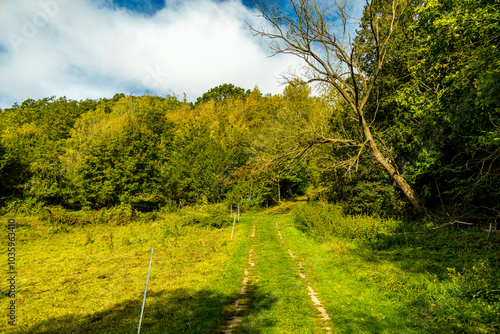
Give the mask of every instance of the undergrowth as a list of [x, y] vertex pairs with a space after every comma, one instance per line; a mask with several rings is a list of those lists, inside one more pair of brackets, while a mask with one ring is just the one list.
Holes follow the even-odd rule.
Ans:
[[91, 225], [104, 225], [115, 226], [126, 225], [133, 222], [146, 223], [150, 223], [158, 220], [165, 216], [176, 214], [179, 220], [176, 224], [180, 226], [196, 225], [200, 227], [221, 228], [230, 226], [233, 221], [223, 206], [217, 205], [209, 206], [200, 210], [200, 208], [194, 209], [178, 209], [174, 212], [169, 208], [146, 212], [141, 212], [137, 210], [130, 204], [121, 204], [113, 207], [96, 210], [85, 209], [79, 210], [72, 210], [59, 206], [46, 206], [39, 202], [12, 202], [11, 205], [3, 209], [2, 213], [11, 216], [36, 218], [43, 222], [53, 226], [56, 230], [65, 231], [70, 227], [81, 227]]
[[366, 240], [370, 241], [379, 239], [382, 235], [386, 235], [395, 232], [397, 228], [397, 222], [390, 219], [381, 219], [368, 216], [355, 216], [345, 215], [341, 207], [336, 205], [331, 205], [319, 202], [300, 206], [294, 210], [294, 218], [295, 226], [300, 230], [309, 234], [319, 240], [326, 240], [332, 236], [340, 237], [353, 240]]

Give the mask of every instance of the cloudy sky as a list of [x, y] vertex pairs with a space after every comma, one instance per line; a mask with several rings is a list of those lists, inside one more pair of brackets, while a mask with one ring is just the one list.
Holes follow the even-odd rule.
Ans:
[[[28, 0], [0, 0], [0, 108], [5, 108], [29, 98], [37, 99], [54, 95], [75, 99], [112, 97], [116, 93], [140, 95], [146, 93], [158, 95], [175, 94], [181, 97], [185, 92], [188, 100], [193, 101], [211, 88], [224, 83], [230, 83], [250, 90], [257, 85], [263, 93], [280, 93], [283, 89], [277, 80], [281, 74], [298, 67], [298, 59], [291, 56], [267, 57], [271, 54], [266, 41], [253, 36], [247, 25], [258, 26], [260, 22], [256, 12], [249, 4], [250, 0]], [[284, 5], [286, 0], [278, 0], [277, 5]]]

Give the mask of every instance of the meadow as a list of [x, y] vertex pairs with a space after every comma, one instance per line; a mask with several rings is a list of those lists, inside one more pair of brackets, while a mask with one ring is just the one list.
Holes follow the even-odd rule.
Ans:
[[[5, 311], [0, 329], [8, 333], [129, 333], [137, 331], [152, 246], [154, 250], [141, 333], [220, 333], [226, 331], [233, 316], [238, 313], [240, 319], [233, 333], [494, 333], [500, 331], [499, 270], [500, 237], [496, 234], [471, 228], [449, 227], [431, 231], [406, 222], [362, 216], [345, 216], [339, 207], [322, 203], [294, 202], [261, 211], [244, 211], [231, 236], [233, 219], [222, 205], [140, 214], [117, 210], [105, 212], [71, 212], [58, 208], [39, 209], [36, 214], [15, 213], [17, 283], [16, 300], [17, 326], [7, 326]], [[329, 322], [322, 321], [308, 295], [308, 285], [314, 289], [330, 317]], [[9, 301], [7, 280], [2, 280], [2, 306]], [[241, 295], [242, 281], [246, 276], [248, 281], [247, 293]], [[7, 263], [7, 253], [4, 247], [0, 255]], [[283, 240], [282, 244], [276, 229], [279, 224]], [[241, 306], [238, 312], [233, 306], [238, 299]], [[294, 253], [296, 258], [289, 257], [287, 249]], [[249, 250], [254, 264], [249, 265]], [[6, 224], [10, 215], [1, 218]]]
[[[293, 248], [304, 257], [303, 263], [318, 280], [317, 292], [331, 297], [331, 313], [337, 316], [334, 320], [340, 333], [498, 333], [500, 329], [500, 235], [479, 229], [450, 226], [441, 228], [425, 227], [413, 222], [406, 222], [362, 216], [344, 216], [340, 207], [321, 203], [299, 207], [290, 228], [284, 233], [290, 233], [290, 240], [300, 240]], [[303, 233], [311, 237], [304, 239]]]
[[[245, 261], [244, 242], [230, 242], [230, 231], [227, 227], [218, 229], [200, 222], [208, 213], [183, 211], [175, 214], [160, 214], [153, 219], [132, 221], [116, 220], [110, 224], [95, 224], [75, 217], [72, 226], [52, 221], [59, 218], [46, 219], [42, 216], [17, 216], [17, 282], [18, 290], [16, 296], [18, 324], [14, 328], [5, 326], [6, 322], [2, 321], [3, 330], [9, 329], [21, 333], [105, 333], [132, 332], [137, 330], [152, 247], [154, 251], [142, 332], [146, 333], [213, 332], [224, 320], [224, 312], [239, 290], [242, 277], [242, 266]], [[2, 280], [2, 300], [7, 301], [6, 284]], [[240, 240], [244, 229], [236, 229], [234, 238]], [[6, 259], [6, 253], [3, 248], [2, 257]], [[88, 224], [79, 225], [82, 220]]]

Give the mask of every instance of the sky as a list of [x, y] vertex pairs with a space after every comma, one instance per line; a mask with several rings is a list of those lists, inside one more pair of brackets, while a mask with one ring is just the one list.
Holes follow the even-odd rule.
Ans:
[[[182, 98], [185, 93], [188, 101], [194, 101], [206, 91], [221, 84], [230, 83], [245, 89], [252, 89], [257, 85], [261, 92], [275, 94], [284, 91], [279, 78], [299, 66], [298, 58], [288, 55], [272, 56], [267, 40], [253, 36], [248, 25], [256, 27], [261, 23], [258, 13], [251, 5], [251, 0], [20, 0], [0, 0], [0, 108], [6, 108], [30, 98], [35, 99], [53, 96], [77, 100], [107, 98], [119, 93], [138, 95], [149, 94], [164, 96], [174, 94]], [[285, 6], [286, 0], [277, 0], [277, 6]]]

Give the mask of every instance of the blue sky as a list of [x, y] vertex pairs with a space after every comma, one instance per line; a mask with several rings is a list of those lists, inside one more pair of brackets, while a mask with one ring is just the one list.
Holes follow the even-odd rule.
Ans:
[[[153, 15], [157, 12], [165, 8], [166, 5], [164, 0], [144, 0], [140, 1], [130, 0], [114, 0], [102, 1], [96, 0], [96, 2], [108, 7], [111, 8], [115, 7], [128, 9], [129, 10], [147, 15]], [[246, 7], [250, 8], [254, 7], [255, 0], [243, 0], [242, 2]], [[273, 3], [281, 7], [286, 6], [287, 2], [286, 0], [280, 0], [278, 1], [273, 1]], [[216, 2], [224, 2], [219, 0]]]
[[153, 15], [157, 12], [165, 8], [165, 0], [145, 0], [141, 1], [127, 0], [114, 0], [112, 1], [110, 0], [105, 2], [106, 6], [111, 8], [115, 7], [116, 8], [124, 8], [134, 12], [141, 13], [147, 15]]
[[[0, 100], [0, 108], [6, 108], [30, 98], [37, 99], [50, 96], [65, 96], [70, 99], [102, 98], [111, 97], [116, 93], [140, 95], [147, 93], [158, 95], [175, 94], [182, 98], [184, 92], [189, 100], [193, 101], [211, 88], [224, 83], [230, 83], [248, 89], [258, 86], [263, 93], [281, 93], [284, 87], [279, 84], [280, 76], [299, 67], [299, 59], [288, 55], [269, 57], [271, 53], [267, 41], [253, 36], [247, 25], [257, 26], [261, 24], [257, 11], [251, 6], [252, 0], [180, 0], [28, 0], [0, 1]], [[278, 5], [283, 7], [288, 1], [279, 0]]]

